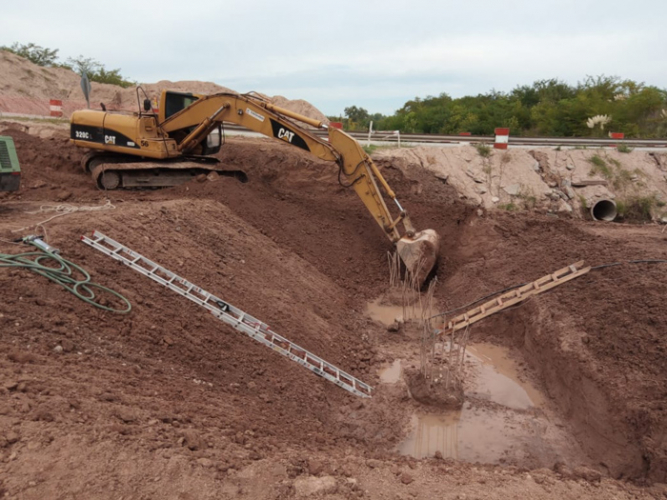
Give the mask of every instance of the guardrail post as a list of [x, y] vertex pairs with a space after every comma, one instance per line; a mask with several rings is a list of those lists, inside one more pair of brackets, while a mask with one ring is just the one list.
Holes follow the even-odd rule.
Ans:
[[[613, 132], [609, 132], [609, 137], [612, 139], [624, 139], [624, 133]], [[618, 146], [615, 144], [613, 144], [609, 146], [615, 148]]]
[[52, 99], [49, 101], [50, 109], [50, 116], [55, 117], [61, 117], [63, 116], [62, 107], [62, 100], [58, 100]]
[[495, 128], [495, 136], [494, 149], [507, 149], [508, 145], [510, 129], [508, 128]]

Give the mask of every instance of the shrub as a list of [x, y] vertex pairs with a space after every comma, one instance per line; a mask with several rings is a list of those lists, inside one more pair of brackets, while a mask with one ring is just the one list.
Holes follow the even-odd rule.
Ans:
[[484, 158], [489, 158], [487, 157], [491, 156], [492, 149], [489, 145], [482, 143], [478, 143], [474, 145], [479, 155]]
[[497, 207], [511, 212], [517, 210], [517, 206], [513, 203], [508, 203], [506, 204], [502, 204]]
[[599, 174], [608, 179], [612, 178], [612, 172], [605, 160], [598, 155], [595, 155], [587, 160], [593, 165], [590, 172], [590, 175]]
[[642, 221], [649, 221], [653, 219], [652, 215], [654, 208], [658, 203], [654, 195], [648, 196], [640, 196], [634, 197], [624, 200], [619, 200], [616, 202], [618, 215], [627, 220]]
[[1, 46], [0, 50], [4, 50], [25, 58], [40, 66], [53, 66], [57, 58], [58, 49], [50, 49], [34, 44], [35, 43], [21, 44], [16, 42], [9, 46]]
[[137, 83], [126, 79], [120, 74], [120, 69], [107, 70], [101, 63], [91, 58], [87, 58], [80, 56], [77, 58], [68, 58], [68, 67], [81, 75], [86, 73], [90, 81], [101, 83], [116, 85], [126, 88], [137, 84]]

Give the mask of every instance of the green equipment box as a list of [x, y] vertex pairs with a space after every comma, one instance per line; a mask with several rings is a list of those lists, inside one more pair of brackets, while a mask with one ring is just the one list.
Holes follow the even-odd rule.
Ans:
[[19, 189], [20, 183], [20, 170], [18, 158], [12, 137], [0, 136], [0, 191], [15, 191]]

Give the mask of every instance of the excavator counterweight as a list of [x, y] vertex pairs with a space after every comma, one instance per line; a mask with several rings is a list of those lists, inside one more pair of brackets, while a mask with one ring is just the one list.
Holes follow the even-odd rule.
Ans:
[[[71, 140], [76, 146], [93, 150], [84, 157], [83, 168], [90, 172], [101, 189], [170, 186], [183, 182], [195, 175], [212, 171], [243, 178], [243, 173], [226, 171], [218, 166], [215, 155], [221, 147], [220, 133], [222, 122], [233, 123], [302, 149], [323, 160], [335, 162], [339, 169], [339, 183], [355, 191], [384, 233], [396, 245], [399, 256], [418, 283], [422, 284], [435, 264], [439, 247], [439, 237], [434, 230], [415, 231], [407, 214], [375, 164], [355, 139], [341, 130], [329, 127], [324, 123], [276, 106], [255, 94], [222, 93], [204, 96], [177, 92], [163, 91], [158, 112], [153, 112], [148, 99], [139, 114], [122, 114], [103, 111], [81, 110], [73, 113], [71, 119]], [[328, 140], [319, 137], [298, 123], [328, 131]], [[393, 217], [380, 190], [396, 205], [398, 213]]]

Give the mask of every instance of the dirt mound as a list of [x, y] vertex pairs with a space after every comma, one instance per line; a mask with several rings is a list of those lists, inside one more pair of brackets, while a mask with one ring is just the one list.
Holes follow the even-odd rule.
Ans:
[[[226, 177], [157, 191], [101, 192], [78, 167], [78, 153], [60, 136], [41, 140], [14, 127], [1, 132], [15, 138], [24, 174], [22, 190], [0, 195], [0, 244], [4, 253], [21, 249], [3, 241], [17, 237], [15, 229], [44, 223], [21, 233], [41, 233], [67, 257], [92, 272], [94, 281], [113, 287], [132, 300], [134, 311], [126, 317], [100, 312], [37, 276], [18, 270], [0, 270], [0, 354], [0, 462], [0, 490], [12, 497], [47, 498], [65, 494], [99, 498], [140, 495], [188, 498], [197, 486], [200, 498], [282, 498], [308, 491], [345, 498], [376, 495], [451, 496], [569, 498], [663, 494], [604, 477], [666, 481], [667, 380], [664, 300], [667, 265], [629, 264], [601, 269], [472, 327], [471, 338], [511, 347], [530, 378], [545, 390], [546, 399], [563, 421], [563, 431], [579, 442], [584, 451], [574, 462], [546, 448], [513, 464], [499, 462], [473, 466], [453, 460], [403, 458], [395, 453], [416, 403], [403, 392], [383, 388], [376, 371], [386, 364], [382, 348], [419, 352], [419, 340], [391, 332], [365, 316], [365, 304], [387, 290], [387, 252], [392, 247], [353, 192], [337, 184], [336, 165], [316, 160], [300, 150], [268, 140], [232, 139], [219, 154], [222, 162], [249, 174], [246, 185]], [[495, 212], [487, 216], [460, 200], [455, 189], [423, 168], [396, 167], [386, 160], [379, 165], [418, 229], [431, 227], [443, 236], [436, 294], [440, 310], [449, 310], [511, 285], [532, 280], [582, 258], [593, 265], [649, 258], [667, 259], [664, 235], [656, 226], [599, 225], [536, 214]], [[360, 400], [226, 326], [199, 307], [77, 241], [94, 228], [102, 231], [272, 325], [277, 331], [374, 386], [373, 399]], [[50, 205], [100, 206], [108, 201], [116, 208], [51, 218]]]
[[327, 117], [310, 103], [302, 99], [292, 100], [286, 98], [282, 96], [274, 96], [270, 98], [271, 102], [277, 106], [285, 108], [297, 113], [320, 121], [327, 124], [329, 121]]
[[[36, 65], [28, 60], [6, 51], [0, 51], [0, 111], [23, 114], [49, 115], [49, 99], [63, 100], [63, 111], [66, 118], [73, 110], [86, 108], [86, 103], [80, 87], [80, 76], [72, 71], [64, 68], [47, 68]], [[118, 86], [91, 82], [91, 106], [96, 109], [101, 101], [111, 110], [137, 111], [138, 105], [136, 88], [123, 88]], [[211, 82], [162, 80], [156, 83], [146, 83], [140, 84], [150, 98], [158, 99], [163, 90], [172, 90], [204, 94], [211, 94], [221, 92], [234, 92], [233, 90]], [[325, 116], [311, 104], [303, 100], [290, 100], [280, 95], [269, 99], [277, 105], [318, 120], [328, 122]]]
[[[0, 94], [4, 97], [20, 97], [36, 99], [54, 99], [84, 101], [80, 85], [80, 76], [72, 71], [64, 68], [46, 67], [39, 66], [26, 59], [6, 51], [0, 51]], [[117, 92], [126, 91], [120, 87], [112, 85], [92, 83], [92, 94], [102, 99], [111, 100], [115, 97]]]

